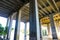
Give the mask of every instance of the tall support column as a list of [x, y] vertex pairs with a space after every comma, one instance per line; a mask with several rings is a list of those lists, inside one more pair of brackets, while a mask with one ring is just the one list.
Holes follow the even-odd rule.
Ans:
[[26, 30], [27, 32], [26, 28], [27, 30], [27, 25], [25, 21], [25, 23], [24, 34], [24, 40], [26, 40]]
[[59, 21], [55, 21], [56, 23], [55, 22], [56, 26], [56, 30], [59, 26]]
[[29, 17], [30, 15], [29, 19], [30, 23], [30, 40], [40, 40], [40, 31], [39, 22], [38, 9], [37, 0], [30, 0], [30, 12]]
[[58, 34], [60, 30], [60, 26], [59, 21], [60, 20], [55, 21], [56, 28], [58, 40], [60, 40], [60, 36], [59, 38], [60, 35]]
[[52, 32], [53, 40], [56, 39], [57, 39], [57, 35], [54, 23], [53, 15], [51, 13], [50, 18], [51, 28]]
[[24, 20], [25, 25], [24, 30], [24, 40], [26, 40], [27, 34], [26, 36], [27, 26], [26, 16]]
[[42, 34], [41, 29], [42, 31], [41, 26], [41, 21], [39, 21], [40, 31], [40, 40], [42, 40]]
[[16, 15], [16, 20], [15, 31], [14, 36], [14, 40], [19, 40], [20, 34], [20, 28], [21, 16], [21, 10], [19, 10]]
[[10, 18], [8, 26], [8, 38], [6, 39], [10, 40], [11, 31], [12, 21], [13, 16], [10, 16]]
[[47, 23], [48, 35], [49, 37], [50, 33], [50, 28], [49, 23]]
[[9, 37], [8, 32], [9, 34], [8, 29], [10, 21], [10, 17], [8, 17], [7, 20], [7, 25], [6, 23], [7, 31], [7, 40], [8, 40], [8, 35]]

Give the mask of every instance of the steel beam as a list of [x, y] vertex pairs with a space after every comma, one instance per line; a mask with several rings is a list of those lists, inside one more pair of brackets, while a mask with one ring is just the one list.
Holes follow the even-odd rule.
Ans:
[[56, 0], [52, 0], [58, 12], [59, 12], [59, 9], [55, 1]]
[[52, 5], [49, 1], [50, 0], [47, 0], [47, 2], [53, 10], [55, 13], [56, 11]]
[[16, 9], [6, 3], [2, 1], [0, 3], [3, 4], [8, 7], [15, 10]]
[[46, 13], [48, 14], [48, 13], [39, 3], [38, 5], [41, 9], [42, 10]]
[[46, 5], [43, 1], [44, 0], [40, 0], [40, 1], [49, 12], [52, 13], [51, 10], [48, 9]]

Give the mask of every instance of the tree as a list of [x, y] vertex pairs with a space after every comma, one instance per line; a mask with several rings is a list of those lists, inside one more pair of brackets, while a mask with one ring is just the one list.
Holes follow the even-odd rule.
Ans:
[[3, 34], [4, 38], [2, 39], [5, 40], [8, 30], [6, 29], [8, 29], [7, 25], [4, 29]]
[[[3, 38], [4, 40], [6, 36], [8, 31], [8, 27], [6, 25], [5, 29], [3, 26], [2, 28], [2, 24], [0, 24], [0, 35], [1, 37], [3, 34], [4, 38]], [[13, 31], [13, 28], [12, 29]]]
[[5, 27], [4, 31], [4, 35], [6, 35], [8, 31], [8, 27]]
[[3, 28], [1, 23], [0, 25], [0, 36], [3, 35], [4, 27]]
[[[3, 40], [5, 40], [6, 37], [8, 32], [8, 27], [7, 25], [4, 29], [3, 36], [4, 34], [4, 36]], [[15, 28], [10, 29], [13, 30]]]
[[[8, 26], [4, 27], [6, 28], [2, 27], [2, 24], [0, 24], [0, 36], [4, 35], [2, 36], [4, 36], [3, 40], [5, 40], [5, 38], [7, 34], [8, 30]], [[13, 30], [13, 29], [14, 28], [10, 29]]]

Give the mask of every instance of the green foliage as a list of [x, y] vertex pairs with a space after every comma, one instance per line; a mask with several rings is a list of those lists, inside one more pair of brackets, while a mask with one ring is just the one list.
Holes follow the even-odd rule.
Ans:
[[1, 23], [0, 25], [0, 35], [3, 35], [4, 27], [3, 28]]
[[4, 30], [4, 35], [6, 35], [8, 31], [8, 27], [6, 26]]
[[[8, 31], [8, 27], [6, 25], [5, 29], [3, 26], [2, 28], [2, 24], [0, 24], [0, 35], [4, 35], [5, 36], [6, 35]], [[13, 30], [13, 29], [14, 28], [10, 29]]]
[[10, 29], [13, 30], [14, 30], [14, 28]]
[[42, 32], [43, 36], [47, 36], [47, 34], [46, 30], [42, 30]]
[[[8, 31], [8, 27], [6, 26], [4, 30], [4, 35], [6, 35]], [[15, 28], [10, 29], [13, 30]]]
[[[4, 35], [2, 36], [4, 36], [4, 40], [6, 36], [8, 31], [8, 26], [4, 27], [6, 28], [2, 27], [2, 24], [0, 24], [0, 36]], [[13, 30], [13, 29], [14, 28], [10, 29]]]

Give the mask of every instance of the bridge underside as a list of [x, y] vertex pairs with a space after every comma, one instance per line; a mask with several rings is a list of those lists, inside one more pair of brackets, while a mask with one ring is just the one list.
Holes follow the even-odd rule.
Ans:
[[[60, 23], [59, 22], [60, 22], [60, 0], [2, 0], [0, 1], [0, 16], [5, 17], [9, 19], [7, 20], [7, 27], [8, 27], [7, 39], [9, 40], [10, 39], [11, 27], [12, 26], [12, 20], [15, 20], [17, 22], [15, 24], [14, 40], [19, 40], [20, 37], [19, 37], [20, 33], [19, 33], [20, 31], [19, 31], [20, 30], [20, 22], [24, 22], [25, 23], [25, 31], [24, 31], [24, 34], [25, 34], [24, 38], [25, 37], [24, 40], [26, 40], [26, 23], [29, 22], [30, 25], [29, 32], [30, 34], [29, 34], [29, 40], [43, 40], [45, 36], [46, 37], [47, 36], [47, 39], [48, 37], [51, 37], [51, 40], [54, 40], [55, 39], [59, 40], [60, 39], [58, 35], [58, 28], [59, 28], [59, 25]], [[43, 28], [45, 31], [44, 32], [42, 32], [43, 31]], [[47, 33], [46, 31], [48, 31]], [[45, 32], [46, 32], [46, 35]], [[58, 26], [58, 27], [57, 26]], [[44, 28], [45, 28], [45, 29]]]

